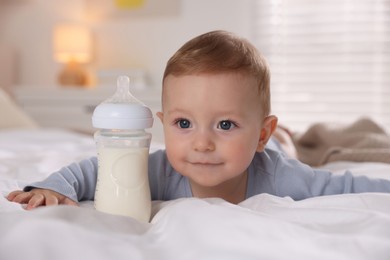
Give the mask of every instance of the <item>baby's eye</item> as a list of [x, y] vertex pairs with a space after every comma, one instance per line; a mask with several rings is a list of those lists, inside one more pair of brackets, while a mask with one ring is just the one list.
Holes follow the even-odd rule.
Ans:
[[235, 127], [235, 125], [232, 121], [228, 120], [224, 120], [220, 122], [219, 123], [218, 128], [222, 129], [223, 130], [229, 130]]
[[179, 127], [183, 129], [185, 129], [191, 127], [191, 124], [189, 120], [185, 119], [178, 119], [176, 123], [178, 126]]

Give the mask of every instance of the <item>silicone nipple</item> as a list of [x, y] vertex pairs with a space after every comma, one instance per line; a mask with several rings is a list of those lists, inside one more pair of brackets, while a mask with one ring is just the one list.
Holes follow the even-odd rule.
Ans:
[[143, 105], [143, 103], [137, 99], [131, 94], [130, 89], [130, 81], [129, 77], [125, 76], [119, 76], [117, 80], [117, 86], [116, 91], [113, 96], [106, 100], [105, 103], [138, 103]]

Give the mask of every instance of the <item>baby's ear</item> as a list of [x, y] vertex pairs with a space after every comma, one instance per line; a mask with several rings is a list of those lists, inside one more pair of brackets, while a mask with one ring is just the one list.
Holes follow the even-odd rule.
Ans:
[[267, 143], [270, 138], [275, 130], [277, 126], [277, 122], [278, 120], [276, 116], [271, 115], [269, 116], [268, 116], [264, 119], [263, 124], [261, 131], [257, 149], [257, 152], [261, 152], [264, 150]]
[[157, 112], [156, 115], [160, 120], [162, 124], [163, 122], [163, 112]]

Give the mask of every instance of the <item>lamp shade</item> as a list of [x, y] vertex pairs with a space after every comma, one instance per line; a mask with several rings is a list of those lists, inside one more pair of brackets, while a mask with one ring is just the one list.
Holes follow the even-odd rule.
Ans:
[[85, 27], [77, 25], [59, 25], [55, 26], [53, 43], [54, 45], [54, 56], [55, 60], [59, 62], [66, 63], [72, 61], [80, 63], [85, 63], [90, 62], [91, 58], [91, 34], [89, 30]]

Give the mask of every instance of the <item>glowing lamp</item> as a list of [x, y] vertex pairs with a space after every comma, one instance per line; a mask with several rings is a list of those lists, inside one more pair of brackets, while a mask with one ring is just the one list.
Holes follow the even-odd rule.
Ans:
[[55, 27], [53, 43], [54, 45], [54, 56], [55, 60], [61, 63], [65, 63], [64, 69], [60, 73], [58, 79], [60, 84], [63, 85], [86, 86], [88, 82], [88, 75], [82, 64], [87, 63], [91, 61], [91, 48], [92, 40], [90, 31], [84, 27], [76, 25], [59, 25]]

